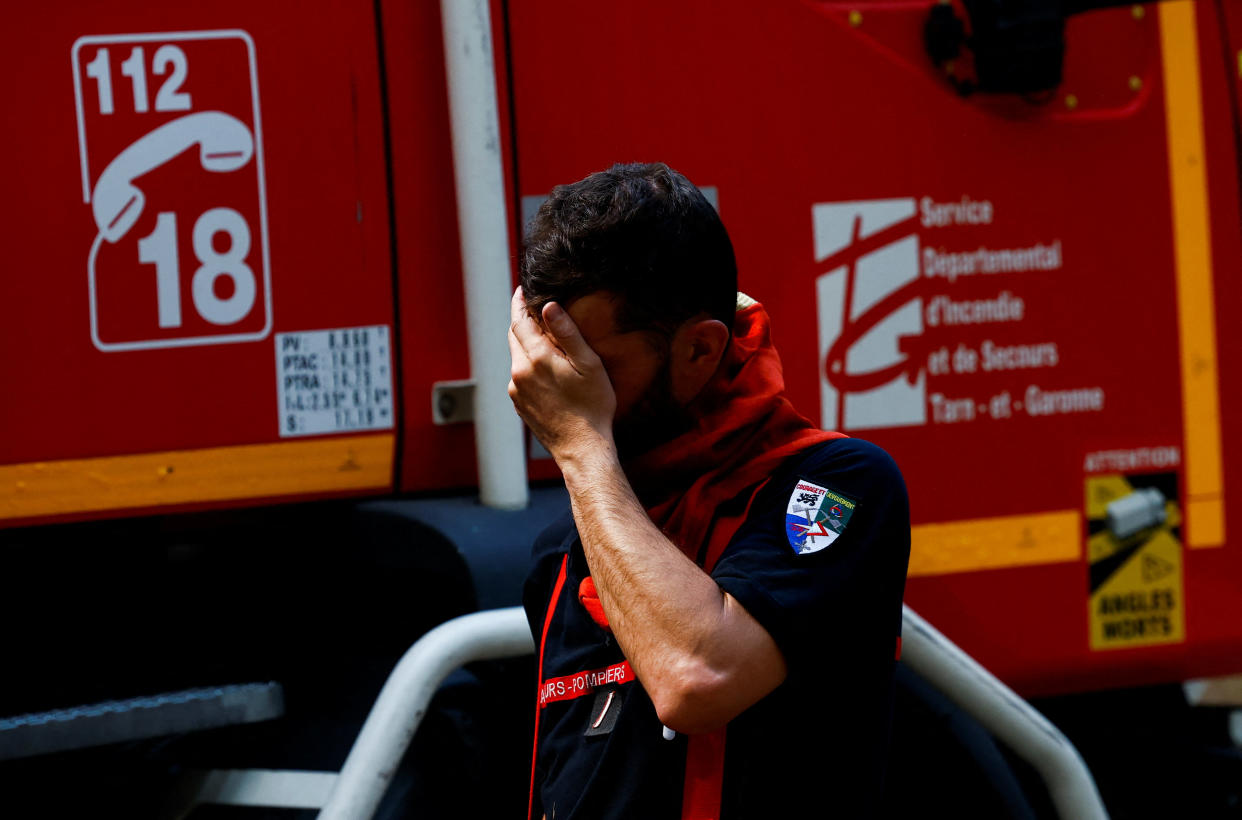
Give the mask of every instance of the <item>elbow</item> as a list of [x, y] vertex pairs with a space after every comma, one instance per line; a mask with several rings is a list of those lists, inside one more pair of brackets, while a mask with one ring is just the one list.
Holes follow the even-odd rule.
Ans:
[[657, 715], [663, 725], [676, 732], [689, 735], [709, 733], [725, 726], [737, 714], [730, 710], [728, 682], [724, 676], [711, 670], [701, 669], [687, 670], [658, 686], [648, 690]]

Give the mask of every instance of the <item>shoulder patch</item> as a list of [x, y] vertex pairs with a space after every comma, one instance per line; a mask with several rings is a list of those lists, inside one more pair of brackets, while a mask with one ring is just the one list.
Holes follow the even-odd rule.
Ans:
[[828, 488], [800, 479], [796, 484], [787, 503], [786, 518], [786, 533], [789, 544], [797, 554], [802, 555], [817, 552], [831, 545], [844, 531], [857, 505], [855, 500]]

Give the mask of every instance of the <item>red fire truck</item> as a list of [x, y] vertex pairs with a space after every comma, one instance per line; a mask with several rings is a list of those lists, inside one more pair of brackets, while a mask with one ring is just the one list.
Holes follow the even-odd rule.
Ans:
[[[619, 161], [663, 159], [706, 190], [732, 234], [743, 288], [771, 312], [792, 401], [824, 426], [875, 441], [897, 457], [910, 487], [914, 528], [907, 603], [1078, 739], [1116, 816], [1140, 816], [1188, 782], [1210, 810], [1225, 805], [1211, 773], [1240, 771], [1227, 737], [1216, 747], [1191, 730], [1226, 714], [1191, 710], [1166, 685], [1242, 672], [1241, 490], [1242, 339], [1229, 318], [1242, 301], [1242, 4], [1227, 0], [1127, 4], [1033, 0], [806, 0], [601, 4], [491, 0], [482, 36], [451, 38], [434, 2], [173, 4], [133, 1], [11, 8], [3, 151], [13, 162], [1, 208], [7, 262], [0, 280], [0, 566], [5, 583], [2, 715], [46, 715], [75, 706], [264, 681], [270, 723], [208, 732], [216, 765], [266, 765], [257, 749], [305, 750], [304, 768], [337, 768], [341, 746], [303, 739], [350, 736], [393, 659], [424, 630], [457, 614], [516, 603], [529, 539], [561, 502], [554, 469], [507, 406], [506, 310], [523, 223], [553, 187]], [[0, 725], [25, 734], [0, 768], [6, 783], [44, 782], [47, 757], [30, 758], [31, 722]], [[128, 784], [114, 744], [87, 754], [67, 741], [40, 749], [102, 767]], [[167, 741], [143, 765], [165, 767], [178, 741]], [[526, 710], [525, 689], [501, 710]]]

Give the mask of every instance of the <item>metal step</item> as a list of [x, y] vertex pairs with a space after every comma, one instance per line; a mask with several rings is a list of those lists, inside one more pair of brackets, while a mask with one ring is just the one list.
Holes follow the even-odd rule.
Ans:
[[284, 714], [283, 688], [276, 681], [209, 687], [74, 707], [0, 719], [0, 761], [161, 736], [256, 722], [277, 718]]

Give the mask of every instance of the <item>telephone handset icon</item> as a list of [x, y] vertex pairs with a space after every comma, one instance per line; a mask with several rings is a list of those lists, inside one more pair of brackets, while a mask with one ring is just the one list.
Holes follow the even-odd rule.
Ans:
[[165, 164], [198, 144], [200, 162], [205, 170], [218, 173], [235, 171], [245, 166], [254, 154], [254, 140], [248, 127], [235, 117], [217, 110], [190, 114], [164, 124], [137, 140], [118, 155], [100, 175], [92, 195], [93, 215], [100, 235], [110, 243], [120, 240], [137, 221], [145, 205], [145, 195], [134, 183], [135, 179]]

